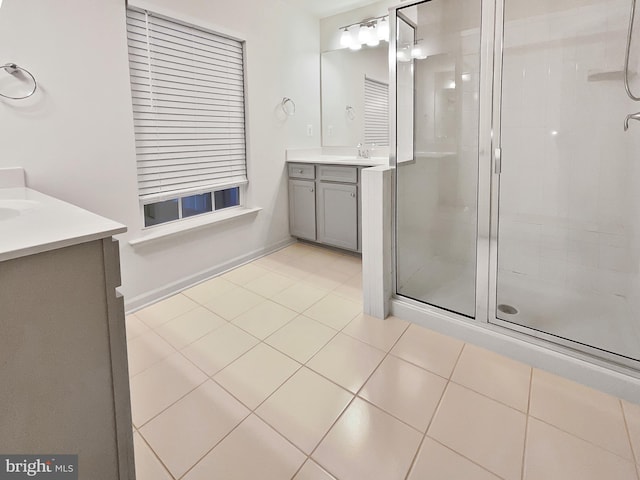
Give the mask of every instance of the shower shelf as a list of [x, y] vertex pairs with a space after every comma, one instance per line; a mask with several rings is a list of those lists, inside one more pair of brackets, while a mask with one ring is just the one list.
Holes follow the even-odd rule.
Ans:
[[[587, 81], [593, 82], [604, 81], [622, 81], [624, 78], [624, 70], [623, 68], [615, 70], [589, 70], [587, 73]], [[630, 71], [629, 74], [629, 78], [632, 78], [636, 76], [636, 72]]]

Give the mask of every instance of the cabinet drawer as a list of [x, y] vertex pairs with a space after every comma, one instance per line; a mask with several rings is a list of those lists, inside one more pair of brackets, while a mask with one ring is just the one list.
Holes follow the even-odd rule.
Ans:
[[288, 174], [290, 178], [296, 178], [309, 179], [313, 180], [315, 177], [315, 166], [310, 164], [288, 164]]
[[350, 183], [357, 183], [357, 167], [345, 166], [320, 165], [318, 168], [318, 179], [321, 181], [326, 181]]

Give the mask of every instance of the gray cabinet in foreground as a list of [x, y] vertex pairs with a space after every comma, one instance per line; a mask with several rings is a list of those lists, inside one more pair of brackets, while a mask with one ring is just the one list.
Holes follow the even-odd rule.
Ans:
[[359, 219], [360, 215], [359, 186], [359, 168], [354, 166], [290, 163], [288, 167], [289, 179], [289, 208], [290, 230], [292, 236], [352, 251], [360, 251], [360, 234]]
[[135, 480], [132, 429], [123, 298], [116, 293], [116, 287], [120, 285], [119, 244], [108, 237], [0, 262], [0, 330], [3, 342], [0, 351], [0, 404], [3, 408], [0, 418], [0, 453], [5, 454], [36, 455], [69, 454], [78, 455], [79, 479], [102, 480]]

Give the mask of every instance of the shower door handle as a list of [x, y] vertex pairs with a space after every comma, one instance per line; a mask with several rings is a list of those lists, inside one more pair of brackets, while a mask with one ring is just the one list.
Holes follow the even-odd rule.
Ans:
[[495, 174], [501, 174], [501, 170], [502, 166], [501, 161], [501, 148], [499, 147], [494, 149], [494, 170]]

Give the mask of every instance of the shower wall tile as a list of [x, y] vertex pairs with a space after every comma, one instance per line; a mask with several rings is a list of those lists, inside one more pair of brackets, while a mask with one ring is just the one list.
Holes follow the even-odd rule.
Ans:
[[[640, 196], [631, 191], [633, 166], [632, 154], [640, 145], [630, 145], [629, 136], [620, 129], [620, 120], [630, 105], [618, 81], [590, 81], [590, 73], [621, 70], [629, 6], [621, 0], [589, 4], [576, 10], [536, 14], [536, 4], [517, 3], [513, 0], [506, 4], [505, 42], [502, 93], [502, 128], [503, 172], [501, 179], [500, 230], [500, 268], [563, 285], [568, 291], [577, 290], [624, 296], [629, 292], [631, 278], [626, 273], [639, 271], [637, 258], [630, 246], [636, 244], [635, 233], [640, 217], [636, 206]], [[540, 235], [535, 238], [521, 222], [506, 223], [505, 218], [523, 219], [535, 216], [540, 227]]]

